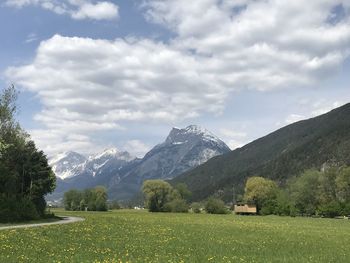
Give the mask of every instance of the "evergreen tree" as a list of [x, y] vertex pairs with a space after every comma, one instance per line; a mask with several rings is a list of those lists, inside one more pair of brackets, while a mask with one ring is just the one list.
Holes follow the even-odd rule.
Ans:
[[56, 178], [49, 165], [46, 157], [44, 153], [36, 148], [35, 144], [26, 133], [22, 130], [15, 117], [17, 112], [16, 102], [18, 94], [13, 86], [4, 90], [0, 96], [0, 204], [0, 221], [17, 221], [30, 219], [34, 219], [40, 216], [44, 216], [46, 204], [44, 196], [54, 190]]

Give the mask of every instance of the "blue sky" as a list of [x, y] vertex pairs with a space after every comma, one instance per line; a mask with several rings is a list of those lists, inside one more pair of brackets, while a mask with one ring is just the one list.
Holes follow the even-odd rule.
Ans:
[[293, 122], [316, 116], [350, 101], [349, 85], [350, 59], [350, 2], [345, 0], [284, 1], [218, 0], [179, 1], [163, 0], [132, 1], [64, 0], [4, 0], [0, 6], [0, 51], [1, 88], [13, 82], [21, 91], [19, 102], [21, 110], [18, 117], [21, 124], [32, 136], [38, 146], [51, 156], [60, 152], [70, 150], [91, 154], [112, 146], [141, 156], [154, 145], [164, 140], [172, 126], [184, 127], [190, 124], [198, 124], [208, 129], [222, 139], [233, 149]]

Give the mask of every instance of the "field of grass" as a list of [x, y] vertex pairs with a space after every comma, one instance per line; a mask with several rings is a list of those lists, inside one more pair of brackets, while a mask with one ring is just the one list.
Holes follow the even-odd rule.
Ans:
[[191, 214], [150, 213], [143, 211], [120, 210], [111, 212], [71, 212], [57, 211], [56, 215], [69, 215], [85, 217], [85, 221], [72, 224], [47, 226], [38, 228], [9, 230], [0, 231], [0, 262], [163, 262], [294, 262], [350, 262], [350, 220], [298, 218], [267, 216], [268, 217], [223, 215]]

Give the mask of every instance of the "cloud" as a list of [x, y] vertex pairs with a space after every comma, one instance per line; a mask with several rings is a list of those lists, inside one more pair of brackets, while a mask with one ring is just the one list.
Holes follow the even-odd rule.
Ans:
[[316, 102], [313, 104], [313, 108], [311, 112], [311, 116], [316, 116], [324, 114], [328, 112], [345, 104], [345, 102], [339, 101], [333, 101], [333, 102], [323, 99], [325, 100], [320, 100]]
[[247, 137], [247, 134], [244, 132], [242, 132], [238, 131], [225, 128], [221, 128], [223, 129], [220, 129], [220, 134], [224, 135], [222, 136], [230, 137], [234, 137], [243, 138]]
[[[91, 130], [122, 129], [127, 122], [159, 122], [171, 124], [205, 114], [221, 115], [226, 105], [226, 98], [234, 91], [246, 89], [263, 91], [297, 87], [306, 88], [312, 84], [319, 83], [339, 69], [350, 53], [350, 32], [349, 5], [346, 1], [334, 0], [308, 1], [256, 1], [202, 0], [194, 1], [150, 0], [141, 5], [148, 20], [166, 27], [176, 35], [165, 43], [143, 38], [132, 38], [110, 40], [70, 37], [56, 35], [40, 44], [33, 62], [27, 65], [9, 68], [6, 73], [8, 79], [37, 94], [45, 109], [34, 117], [51, 130], [56, 130], [86, 135]], [[104, 11], [107, 4], [100, 5], [101, 9], [93, 9], [87, 1], [71, 0], [60, 5], [55, 1], [50, 1], [54, 7], [77, 7], [72, 16], [80, 19], [105, 17]], [[334, 6], [342, 4], [345, 15], [335, 23], [329, 23], [328, 17], [334, 13]], [[31, 2], [42, 5], [40, 0], [22, 1], [22, 6]]]
[[123, 149], [124, 150], [140, 158], [142, 158], [151, 148], [150, 146], [143, 143], [142, 141], [138, 140], [129, 140], [124, 144]]
[[79, 20], [88, 18], [98, 20], [109, 19], [113, 19], [117, 17], [118, 17], [118, 6], [112, 3], [108, 2], [100, 2], [96, 4], [84, 4], [80, 7], [78, 11], [72, 14], [72, 17]]
[[36, 42], [38, 40], [38, 36], [34, 33], [32, 33], [28, 35], [25, 41], [25, 43], [29, 44], [28, 43]]
[[76, 150], [83, 154], [90, 154], [93, 148], [97, 152], [103, 148], [103, 146], [98, 146], [96, 149], [96, 145], [91, 141], [90, 137], [82, 134], [67, 133], [67, 132], [60, 130], [52, 129], [36, 129], [34, 130], [30, 130], [29, 132], [32, 138], [40, 149], [44, 151], [49, 157], [53, 157], [55, 154], [72, 150]]
[[[294, 123], [298, 121], [303, 120], [321, 115], [326, 113], [345, 104], [345, 102], [339, 101], [331, 101], [326, 99], [322, 99], [312, 103], [308, 100], [306, 100], [300, 101], [300, 105], [303, 105], [305, 109], [304, 108], [304, 113], [300, 114], [291, 114], [286, 118], [285, 123], [288, 124]], [[281, 126], [281, 123], [277, 123], [276, 126]]]
[[302, 115], [296, 114], [291, 114], [286, 118], [285, 123], [288, 124], [294, 123], [301, 120], [306, 119], [306, 117]]
[[231, 150], [242, 147], [243, 146], [249, 142], [249, 140], [247, 140], [247, 133], [242, 131], [239, 131], [235, 129], [221, 128], [219, 131], [220, 136], [227, 144]]
[[84, 19], [101, 20], [110, 20], [115, 19], [119, 17], [119, 9], [117, 5], [111, 2], [105, 1], [76, 0], [65, 0], [61, 1], [53, 0], [6, 0], [5, 4], [11, 7], [22, 8], [29, 5], [39, 6], [44, 9], [49, 10], [57, 14], [62, 15], [66, 14], [71, 16], [74, 19], [80, 20]]

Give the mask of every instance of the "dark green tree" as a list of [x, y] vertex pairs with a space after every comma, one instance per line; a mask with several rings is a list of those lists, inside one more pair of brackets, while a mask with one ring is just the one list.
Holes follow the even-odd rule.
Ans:
[[17, 221], [36, 218], [40, 216], [44, 216], [46, 204], [44, 196], [54, 190], [55, 186], [55, 177], [44, 153], [36, 148], [35, 144], [25, 132], [21, 128], [16, 119], [17, 110], [16, 101], [18, 94], [13, 86], [4, 90], [0, 96], [0, 140], [1, 144], [0, 148], [0, 221]]
[[292, 202], [298, 214], [307, 215], [311, 215], [315, 214], [317, 207], [319, 204], [319, 199], [318, 195], [319, 191], [319, 182], [320, 172], [316, 170], [307, 170], [300, 176], [290, 181], [289, 186], [289, 190]]
[[225, 206], [224, 202], [220, 199], [212, 197], [208, 199], [205, 205], [205, 211], [210, 214], [225, 214], [229, 213], [229, 211]]
[[266, 206], [270, 206], [268, 213], [272, 213], [270, 212], [275, 208], [271, 208], [271, 206], [275, 206], [275, 202], [277, 197], [278, 189], [276, 183], [268, 179], [260, 177], [252, 177], [247, 180], [245, 189], [245, 193], [244, 198], [245, 202], [255, 204], [257, 208], [258, 213], [260, 213], [264, 205]]
[[146, 207], [152, 212], [164, 212], [165, 210], [165, 204], [169, 201], [170, 197], [171, 192], [172, 193], [173, 189], [170, 184], [162, 180], [146, 180], [143, 184], [142, 188], [143, 194], [144, 192]]

